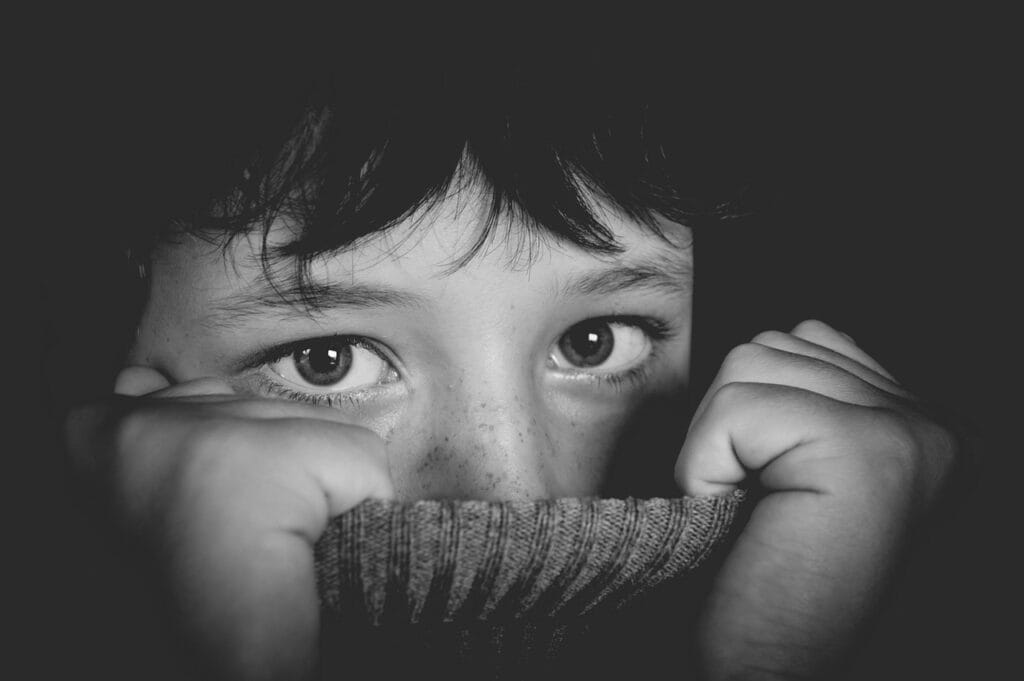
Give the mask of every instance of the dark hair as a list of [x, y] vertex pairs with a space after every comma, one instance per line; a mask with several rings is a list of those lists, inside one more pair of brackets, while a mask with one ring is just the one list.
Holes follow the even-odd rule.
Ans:
[[725, 168], [720, 122], [680, 96], [680, 86], [663, 78], [666, 71], [679, 68], [646, 54], [612, 54], [560, 46], [512, 56], [487, 51], [455, 57], [451, 52], [370, 62], [350, 54], [308, 61], [295, 69], [281, 63], [198, 65], [149, 76], [157, 96], [150, 104], [164, 122], [160, 170], [145, 192], [156, 230], [131, 233], [136, 252], [145, 251], [147, 241], [177, 230], [231, 237], [261, 227], [265, 236], [275, 218], [298, 226], [298, 238], [283, 247], [264, 251], [265, 264], [282, 256], [295, 259], [300, 282], [310, 259], [392, 226], [443, 198], [450, 186], [480, 188], [489, 207], [476, 242], [458, 262], [463, 263], [478, 251], [504, 214], [514, 216], [549, 235], [596, 252], [616, 253], [617, 243], [588, 206], [587, 196], [607, 202], [656, 232], [658, 216], [689, 224], [735, 215], [741, 184], [733, 174], [724, 185], [716, 169]]

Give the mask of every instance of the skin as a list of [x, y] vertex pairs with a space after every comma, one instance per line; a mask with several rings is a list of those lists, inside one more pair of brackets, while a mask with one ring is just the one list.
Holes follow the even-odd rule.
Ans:
[[[449, 201], [434, 213], [316, 262], [315, 281], [393, 287], [394, 293], [421, 296], [415, 305], [326, 308], [314, 315], [263, 306], [240, 308], [238, 299], [262, 282], [254, 240], [239, 239], [225, 252], [191, 236], [160, 248], [153, 262], [151, 295], [128, 366], [117, 379], [118, 398], [77, 410], [68, 425], [70, 451], [110, 499], [127, 528], [153, 547], [183, 628], [211, 667], [232, 678], [300, 678], [311, 671], [316, 655], [318, 616], [310, 550], [330, 518], [368, 497], [536, 498], [603, 493], [619, 453], [641, 429], [668, 451], [663, 476], [686, 494], [723, 494], [755, 476], [766, 491], [725, 562], [709, 598], [701, 629], [702, 664], [709, 678], [784, 678], [822, 674], [843, 658], [865, 627], [910, 529], [932, 504], [951, 468], [957, 445], [950, 432], [923, 413], [912, 396], [847, 336], [820, 322], [807, 321], [789, 332], [765, 332], [730, 353], [684, 434], [673, 411], [686, 391], [690, 341], [690, 267], [690, 234], [681, 225], [664, 225], [670, 244], [608, 210], [603, 218], [625, 249], [615, 259], [542, 242], [527, 260], [515, 246], [525, 233], [518, 223], [461, 269], [450, 265], [476, 235], [473, 211]], [[288, 362], [259, 366], [245, 360], [264, 348], [334, 334], [356, 334], [386, 346], [396, 372], [381, 383], [318, 406], [268, 393], [268, 383], [290, 375]], [[580, 321], [621, 316], [658, 319], [668, 331], [642, 356], [642, 379], [613, 388], [601, 377], [608, 369], [574, 367], [555, 351], [562, 335]], [[570, 283], [620, 265], [656, 262], [657, 256], [677, 264], [660, 284], [588, 291]], [[647, 348], [631, 331], [619, 329], [618, 345]], [[656, 453], [648, 464], [661, 474]]]
[[[692, 253], [689, 229], [663, 222], [669, 243], [608, 210], [603, 215], [625, 247], [624, 257], [587, 255], [575, 248], [539, 244], [534, 264], [516, 250], [520, 238], [529, 238], [520, 225], [505, 244], [500, 231], [477, 257], [451, 272], [452, 255], [464, 253], [477, 233], [478, 214], [454, 200], [391, 231], [314, 264], [314, 282], [385, 289], [403, 300], [360, 307], [336, 305], [311, 315], [294, 307], [272, 310], [258, 303], [254, 315], [238, 301], [267, 287], [258, 259], [260, 239], [238, 239], [227, 252], [193, 236], [157, 253], [153, 266], [152, 294], [128, 362], [157, 369], [174, 384], [206, 377], [224, 378], [240, 394], [281, 397], [280, 391], [266, 386], [266, 377], [292, 392], [327, 398], [346, 422], [373, 430], [386, 444], [386, 464], [398, 498], [534, 499], [598, 494], [602, 489], [613, 454], [641, 405], [677, 399], [685, 390], [689, 369]], [[259, 350], [334, 334], [356, 335], [384, 348], [398, 375], [385, 385], [372, 385], [386, 362], [361, 349], [350, 379], [321, 389], [301, 379], [291, 358], [277, 362], [276, 368], [239, 370], [239, 364]], [[559, 338], [580, 321], [623, 316], [657, 319], [668, 328], [669, 338], [650, 340], [636, 323], [618, 323], [611, 328], [617, 353], [596, 367], [573, 367], [557, 348]], [[665, 261], [673, 270], [630, 285], [619, 272]], [[610, 385], [605, 379], [635, 367], [645, 370], [641, 379]], [[599, 276], [612, 277], [596, 290], [574, 290]], [[681, 445], [680, 433], [674, 428], [673, 449]], [[673, 459], [663, 463], [666, 478]]]

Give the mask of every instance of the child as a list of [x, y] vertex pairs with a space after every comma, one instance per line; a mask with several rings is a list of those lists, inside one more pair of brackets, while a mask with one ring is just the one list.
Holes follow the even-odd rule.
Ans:
[[135, 337], [111, 398], [76, 409], [68, 421], [69, 451], [80, 470], [108, 500], [118, 520], [156, 557], [178, 621], [205, 666], [228, 678], [302, 678], [316, 670], [319, 621], [312, 548], [330, 519], [369, 499], [533, 499], [594, 496], [721, 495], [754, 483], [763, 492], [725, 558], [703, 609], [699, 639], [702, 668], [709, 678], [816, 675], [835, 666], [862, 632], [912, 526], [932, 506], [952, 467], [956, 441], [891, 374], [844, 333], [818, 320], [760, 334], [729, 353], [687, 427], [696, 237], [734, 207], [699, 182], [701, 151], [679, 128], [682, 110], [607, 61], [565, 53], [549, 62], [406, 64], [374, 74], [297, 72], [256, 84], [274, 100], [251, 98], [235, 113], [202, 100], [176, 111], [195, 118], [181, 167], [169, 164], [158, 231], [134, 236], [133, 255], [148, 290]]

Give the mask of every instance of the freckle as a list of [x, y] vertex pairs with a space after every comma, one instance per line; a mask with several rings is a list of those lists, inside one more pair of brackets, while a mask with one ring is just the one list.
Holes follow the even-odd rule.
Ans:
[[490, 425], [488, 425], [488, 430], [489, 432], [493, 432], [494, 430], [494, 425], [492, 424]]
[[438, 465], [441, 458], [441, 451], [439, 447], [433, 447], [419, 463], [417, 467], [417, 472], [421, 474], [434, 466]]

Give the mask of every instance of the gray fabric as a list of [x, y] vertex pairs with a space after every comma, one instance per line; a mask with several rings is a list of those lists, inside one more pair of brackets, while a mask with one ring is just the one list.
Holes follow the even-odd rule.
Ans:
[[560, 621], [618, 609], [663, 582], [696, 567], [727, 533], [743, 494], [736, 493], [726, 497], [659, 499], [617, 499], [569, 498], [552, 500], [496, 502], [447, 500], [404, 503], [370, 500], [333, 520], [316, 548], [316, 567], [322, 606], [343, 621], [382, 625], [461, 623], [494, 624], [515, 620]]

